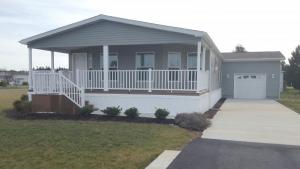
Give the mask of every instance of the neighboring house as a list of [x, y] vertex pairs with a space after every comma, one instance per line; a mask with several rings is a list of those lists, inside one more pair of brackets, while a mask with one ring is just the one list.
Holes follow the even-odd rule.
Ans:
[[[94, 17], [21, 40], [20, 43], [28, 45], [29, 55], [29, 76], [30, 93], [36, 111], [74, 111], [73, 103], [78, 107], [84, 106], [84, 101], [88, 101], [101, 110], [109, 106], [119, 106], [123, 108], [136, 107], [143, 113], [154, 113], [156, 108], [166, 108], [174, 115], [180, 112], [205, 112], [210, 108], [222, 97], [222, 88], [221, 84], [222, 74], [222, 63], [226, 60], [206, 32], [180, 28], [149, 23], [102, 15]], [[52, 72], [44, 72], [32, 71], [32, 49], [39, 49], [51, 51], [51, 64]], [[60, 52], [69, 54], [69, 72], [54, 73], [54, 52]], [[254, 72], [257, 67], [252, 67]]]
[[27, 72], [25, 73], [20, 73], [12, 75], [12, 82], [11, 80], [10, 84], [17, 85], [22, 85], [26, 83], [28, 83], [28, 74]]
[[28, 72], [24, 71], [17, 71], [9, 70], [11, 71], [2, 70], [4, 71], [0, 71], [0, 81], [4, 81], [8, 83], [6, 84], [13, 85], [23, 85], [24, 82], [27, 82], [28, 84]]

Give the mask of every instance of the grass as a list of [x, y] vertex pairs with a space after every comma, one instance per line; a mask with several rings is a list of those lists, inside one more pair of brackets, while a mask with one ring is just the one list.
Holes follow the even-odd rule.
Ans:
[[292, 88], [287, 88], [286, 90], [281, 93], [281, 97], [279, 101], [279, 102], [295, 111], [300, 114], [300, 91]]
[[[0, 113], [0, 168], [20, 168], [24, 169], [45, 168], [70, 168], [74, 169], [79, 168], [122, 169], [144, 168], [165, 149], [179, 149], [192, 139], [196, 137], [196, 133], [187, 131], [176, 127], [167, 125], [112, 122], [97, 122], [58, 120], [12, 120], [5, 117], [4, 113]], [[12, 102], [26, 92], [25, 89], [0, 89], [0, 111], [7, 108], [11, 107]]]

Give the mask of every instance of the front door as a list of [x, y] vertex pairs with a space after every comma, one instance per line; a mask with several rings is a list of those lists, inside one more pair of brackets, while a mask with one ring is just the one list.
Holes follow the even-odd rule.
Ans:
[[[76, 75], [76, 70], [87, 70], [87, 53], [72, 53], [73, 63], [73, 74]], [[76, 81], [76, 76], [74, 78]]]

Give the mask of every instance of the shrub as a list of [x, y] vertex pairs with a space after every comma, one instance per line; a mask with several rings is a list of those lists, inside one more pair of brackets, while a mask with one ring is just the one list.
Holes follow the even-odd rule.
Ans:
[[130, 109], [125, 110], [124, 114], [128, 117], [131, 118], [135, 118], [139, 116], [139, 113], [137, 108], [133, 107], [132, 108], [128, 108]]
[[28, 95], [25, 95], [25, 94], [21, 96], [20, 99], [22, 101], [28, 101], [29, 99], [28, 100]]
[[93, 105], [89, 104], [86, 104], [85, 106], [79, 109], [79, 114], [83, 116], [88, 116], [93, 112], [97, 110], [98, 109], [95, 109]]
[[14, 108], [17, 112], [26, 113], [30, 113], [32, 110], [32, 106], [31, 102], [30, 102], [27, 100], [18, 100], [13, 103]]
[[158, 108], [155, 113], [155, 117], [158, 119], [167, 119], [165, 118], [169, 115], [169, 111], [165, 109], [159, 108]]
[[0, 86], [5, 87], [9, 84], [5, 81], [0, 81]]
[[179, 113], [181, 114], [177, 114], [175, 118], [175, 124], [183, 128], [190, 129], [190, 130], [203, 131], [211, 125], [211, 124], [210, 120], [207, 119], [205, 115], [198, 113]]
[[116, 116], [120, 114], [122, 110], [119, 106], [115, 107], [107, 107], [106, 109], [102, 110], [101, 111], [105, 114], [109, 116]]
[[24, 86], [28, 86], [28, 82], [22, 82], [23, 87]]

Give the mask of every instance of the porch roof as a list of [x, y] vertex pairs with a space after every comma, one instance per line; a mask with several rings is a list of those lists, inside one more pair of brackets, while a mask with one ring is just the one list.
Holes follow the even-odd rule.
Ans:
[[[95, 45], [95, 42], [88, 43], [85, 41], [83, 41], [84, 45], [72, 43], [68, 44], [64, 42], [63, 44], [66, 44], [66, 46], [45, 45], [45, 41], [49, 41], [53, 44], [58, 42], [53, 38], [58, 36], [56, 35], [61, 35], [65, 36], [64, 38], [69, 38], [71, 37], [69, 32], [72, 30], [74, 35], [74, 30], [93, 24], [107, 21], [112, 23], [116, 25], [119, 24], [135, 26], [135, 27], [147, 29], [151, 32], [148, 37], [150, 37], [153, 35], [157, 35], [157, 37], [153, 37], [153, 41], [145, 41], [144, 44], [154, 44], [154, 42], [161, 43], [186, 43], [193, 43], [201, 39], [205, 40], [205, 43], [215, 49], [219, 53], [220, 53], [218, 49], [207, 33], [202, 31], [195, 30], [176, 27], [162, 25], [139, 21], [121, 18], [104, 15], [99, 15], [94, 17], [84, 20], [67, 25], [62, 27], [39, 34], [33, 36], [20, 41], [21, 44], [25, 44], [37, 49], [52, 50], [54, 49], [64, 51], [65, 47], [71, 48], [75, 48], [82, 47], [91, 46]], [[121, 43], [125, 43], [121, 40], [118, 44], [111, 43], [111, 41], [104, 39], [107, 37], [101, 38], [102, 42], [97, 41], [98, 45], [104, 44], [113, 45], [121, 45]], [[142, 44], [141, 40], [134, 39], [135, 41], [130, 44]], [[169, 39], [162, 39], [158, 38], [163, 34], [160, 32], [165, 32], [165, 36]], [[101, 32], [98, 36], [107, 34], [107, 30], [103, 32]], [[73, 40], [74, 42], [79, 39], [70, 39], [70, 41]], [[137, 33], [136, 37], [142, 35]], [[108, 30], [108, 31], [112, 32], [114, 30]], [[131, 41], [131, 37], [127, 36]], [[128, 31], [127, 27], [124, 29]], [[65, 35], [70, 35], [66, 36]]]

